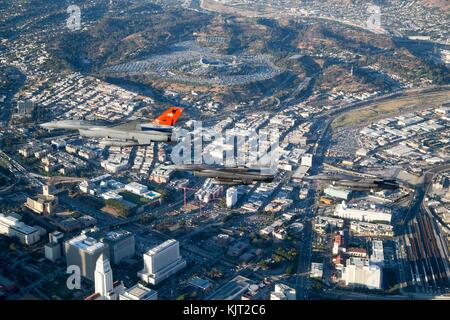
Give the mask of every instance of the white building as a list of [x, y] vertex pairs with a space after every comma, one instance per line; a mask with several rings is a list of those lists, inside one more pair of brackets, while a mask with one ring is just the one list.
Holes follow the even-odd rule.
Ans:
[[148, 191], [148, 187], [144, 185], [134, 182], [127, 184], [125, 187], [126, 190], [135, 194], [141, 195], [147, 193]]
[[157, 292], [140, 284], [136, 284], [136, 285], [126, 290], [119, 296], [119, 300], [156, 300], [158, 299]]
[[186, 261], [181, 257], [179, 247], [179, 242], [175, 240], [171, 239], [151, 249], [143, 255], [144, 263], [144, 269], [138, 272], [138, 277], [143, 281], [155, 285], [187, 266], [186, 265]]
[[12, 216], [6, 216], [0, 213], [0, 234], [10, 237], [14, 237], [18, 238], [21, 243], [28, 245], [32, 245], [40, 240], [40, 234], [39, 230], [31, 226], [29, 226], [20, 221], [19, 219]]
[[120, 200], [118, 201], [123, 200], [123, 197], [119, 194], [113, 191], [110, 191], [103, 193], [99, 196], [105, 200], [111, 200], [109, 199]]
[[61, 244], [59, 243], [51, 242], [47, 244], [44, 246], [45, 258], [53, 262], [55, 262], [59, 259], [61, 258]]
[[348, 259], [342, 275], [342, 278], [347, 286], [359, 286], [366, 287], [370, 289], [381, 289], [382, 276], [380, 267], [376, 265], [372, 265], [369, 263], [369, 259], [365, 258], [352, 257]]
[[95, 292], [99, 294], [104, 299], [110, 300], [110, 295], [113, 291], [113, 275], [109, 260], [104, 258], [102, 253], [97, 260], [96, 265], [94, 277], [95, 285]]
[[314, 278], [322, 278], [323, 276], [323, 263], [311, 263], [311, 277]]
[[301, 166], [310, 167], [312, 167], [313, 163], [313, 158], [312, 154], [306, 154], [302, 156], [301, 161]]
[[195, 194], [196, 198], [205, 203], [209, 203], [209, 202], [218, 198], [223, 194], [223, 186], [214, 184], [212, 180], [213, 179], [206, 179], [201, 189], [196, 192]]
[[273, 292], [270, 293], [270, 300], [296, 300], [296, 290], [284, 284], [275, 284], [275, 288]]
[[347, 190], [335, 188], [331, 186], [324, 189], [324, 194], [332, 197], [335, 198], [346, 200], [349, 200], [350, 197], [352, 192], [350, 191], [352, 190]]
[[342, 203], [337, 205], [334, 212], [334, 216], [346, 219], [362, 221], [370, 222], [373, 221], [384, 221], [390, 223], [391, 219], [391, 213], [387, 212], [371, 210], [367, 210], [355, 208], [348, 208], [344, 201]]
[[232, 187], [228, 189], [226, 193], [226, 204], [228, 208], [232, 208], [237, 202], [237, 195], [238, 193], [236, 188], [234, 187]]

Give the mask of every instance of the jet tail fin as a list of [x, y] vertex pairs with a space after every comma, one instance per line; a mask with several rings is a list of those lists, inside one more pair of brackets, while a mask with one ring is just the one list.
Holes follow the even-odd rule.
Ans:
[[153, 121], [151, 122], [154, 124], [173, 126], [177, 121], [179, 117], [180, 117], [184, 110], [183, 108], [176, 107], [172, 107], [168, 109]]

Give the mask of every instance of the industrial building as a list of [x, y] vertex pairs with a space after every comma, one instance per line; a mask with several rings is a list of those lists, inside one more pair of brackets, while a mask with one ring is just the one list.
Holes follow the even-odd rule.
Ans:
[[341, 189], [339, 189], [331, 186], [324, 189], [324, 194], [331, 197], [340, 199], [345, 200], [349, 200], [351, 196], [351, 190]]
[[251, 284], [252, 284], [251, 280], [245, 277], [238, 275], [230, 281], [215, 291], [206, 298], [206, 300], [235, 300], [239, 299], [248, 291]]
[[355, 208], [349, 208], [344, 201], [342, 203], [337, 205], [334, 212], [334, 216], [346, 219], [362, 221], [370, 222], [375, 221], [382, 221], [390, 223], [391, 219], [391, 213], [382, 211], [371, 210], [367, 210]]

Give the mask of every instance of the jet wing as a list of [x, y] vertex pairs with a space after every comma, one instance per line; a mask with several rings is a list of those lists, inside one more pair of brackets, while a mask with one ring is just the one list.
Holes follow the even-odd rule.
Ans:
[[214, 168], [215, 167], [211, 168], [214, 170], [226, 172], [243, 173], [247, 172], [248, 169], [247, 168], [235, 167], [218, 167]]
[[117, 125], [110, 126], [109, 128], [117, 130], [126, 131], [133, 131], [137, 130], [139, 124], [139, 120], [133, 120], [128, 122], [127, 122]]

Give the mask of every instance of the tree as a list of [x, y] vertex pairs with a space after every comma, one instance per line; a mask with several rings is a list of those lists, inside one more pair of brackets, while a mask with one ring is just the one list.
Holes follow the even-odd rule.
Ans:
[[179, 301], [184, 300], [186, 299], [186, 294], [182, 294], [180, 295], [175, 299], [177, 300], [181, 300]]
[[109, 199], [107, 200], [106, 201], [106, 205], [113, 208], [117, 213], [118, 214], [121, 216], [127, 217], [130, 213], [130, 209], [123, 203], [118, 200], [114, 199]]
[[285, 273], [291, 275], [295, 273], [294, 265], [290, 264], [292, 265], [290, 265], [285, 269]]

